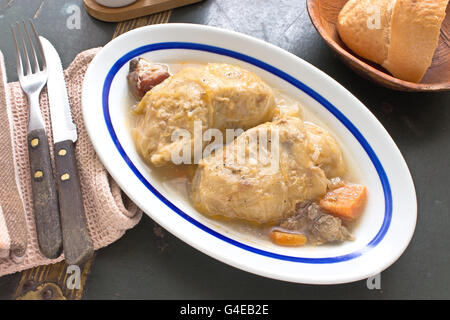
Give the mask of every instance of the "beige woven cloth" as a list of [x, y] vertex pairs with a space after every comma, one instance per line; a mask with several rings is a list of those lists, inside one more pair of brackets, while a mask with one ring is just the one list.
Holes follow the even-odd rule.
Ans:
[[[7, 83], [2, 55], [0, 51], [0, 117], [1, 121], [0, 132], [0, 276], [12, 273], [40, 265], [55, 263], [64, 259], [63, 255], [53, 260], [43, 257], [39, 251], [32, 207], [31, 178], [29, 172], [28, 150], [26, 142], [27, 116], [27, 100], [18, 83]], [[65, 72], [66, 81], [73, 118], [78, 130], [78, 140], [76, 144], [76, 154], [84, 205], [89, 232], [96, 249], [104, 247], [120, 238], [126, 230], [136, 225], [142, 216], [142, 212], [127, 198], [100, 162], [92, 146], [83, 123], [81, 108], [81, 91], [84, 75], [89, 64], [99, 49], [92, 49], [79, 54]], [[45, 88], [41, 95], [41, 108], [51, 146], [53, 145], [49, 117], [47, 96]]]

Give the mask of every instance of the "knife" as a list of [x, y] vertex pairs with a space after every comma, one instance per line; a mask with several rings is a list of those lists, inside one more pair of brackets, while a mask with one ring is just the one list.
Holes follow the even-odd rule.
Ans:
[[62, 66], [60, 58], [56, 50], [50, 42], [43, 37], [40, 37], [47, 63], [48, 73], [47, 89], [50, 109], [54, 147], [56, 176], [58, 191], [59, 204], [63, 243], [63, 249], [67, 264], [72, 265], [79, 265], [87, 260], [93, 253], [93, 244], [87, 229], [87, 223], [85, 215], [79, 177], [77, 168], [74, 145], [77, 140], [77, 130], [72, 118], [65, 80]]

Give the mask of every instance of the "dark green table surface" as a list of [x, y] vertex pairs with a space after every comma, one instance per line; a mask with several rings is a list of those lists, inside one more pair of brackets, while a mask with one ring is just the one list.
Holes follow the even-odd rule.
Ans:
[[[207, 0], [201, 3], [173, 10], [170, 22], [186, 22], [212, 25], [234, 30], [260, 38], [279, 46], [306, 60], [333, 77], [365, 104], [383, 124], [399, 147], [408, 164], [415, 183], [418, 200], [418, 221], [414, 237], [404, 254], [389, 268], [381, 273], [381, 290], [369, 290], [365, 281], [333, 286], [317, 286], [286, 283], [257, 276], [234, 268], [217, 261], [194, 249], [165, 231], [159, 236], [158, 227], [149, 217], [144, 216], [138, 226], [126, 233], [120, 240], [98, 252], [86, 285], [85, 299], [304, 299], [321, 298], [352, 299], [450, 299], [450, 204], [449, 200], [450, 162], [450, 93], [400, 93], [381, 88], [359, 77], [343, 65], [317, 34], [308, 17], [304, 0]], [[34, 17], [39, 32], [53, 42], [60, 53], [65, 67], [82, 50], [106, 44], [111, 39], [116, 24], [100, 22], [87, 15], [80, 0], [65, 1], [57, 0], [0, 0], [0, 49], [5, 56], [9, 80], [16, 81], [15, 66], [9, 25], [19, 19]], [[0, 298], [11, 298], [20, 275], [16, 274], [0, 278]], [[66, 10], [71, 4], [80, 7], [81, 19], [80, 29], [69, 30], [66, 23], [70, 15]]]

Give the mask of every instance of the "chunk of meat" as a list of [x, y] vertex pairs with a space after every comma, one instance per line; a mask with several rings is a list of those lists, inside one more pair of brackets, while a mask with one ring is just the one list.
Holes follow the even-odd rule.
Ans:
[[[184, 145], [193, 151], [194, 126], [196, 122], [201, 124], [201, 135], [207, 128], [215, 128], [221, 130], [238, 128], [245, 130], [270, 120], [274, 107], [274, 95], [272, 89], [256, 75], [237, 66], [214, 63], [199, 67], [186, 67], [147, 93], [136, 108], [135, 113], [141, 116], [137, 127], [133, 134], [135, 143], [140, 154], [150, 163], [156, 166], [161, 166], [170, 163], [172, 154], [178, 150], [184, 150]], [[185, 129], [190, 135], [191, 139], [181, 139], [173, 141], [172, 135], [179, 129]], [[191, 152], [192, 158], [195, 152]]]
[[145, 59], [140, 57], [131, 60], [129, 66], [129, 73], [127, 77], [130, 90], [136, 98], [140, 99], [149, 91], [154, 87], [168, 78], [170, 74], [168, 70], [168, 66], [164, 64], [154, 63], [150, 62]]
[[347, 185], [333, 190], [327, 193], [324, 198], [320, 200], [319, 204], [323, 209], [332, 214], [340, 217], [347, 220], [354, 220], [359, 217], [364, 208], [366, 202], [367, 194], [367, 188], [362, 185], [353, 184], [355, 185]]
[[[258, 223], [279, 222], [295, 212], [296, 203], [300, 201], [314, 200], [325, 195], [328, 181], [322, 169], [314, 165], [308, 153], [308, 142], [302, 119], [295, 117], [288, 116], [273, 122], [269, 122], [248, 130], [235, 139], [234, 142], [219, 150], [213, 155], [200, 161], [193, 180], [191, 197], [196, 208], [202, 213], [246, 220]], [[276, 141], [268, 141], [267, 146], [261, 145], [260, 132], [266, 132], [268, 137], [276, 137], [278, 132], [278, 144], [279, 148], [273, 147]], [[260, 152], [265, 152], [267, 161], [261, 161], [250, 156], [251, 149]], [[239, 153], [243, 155], [238, 162]]]
[[295, 214], [283, 221], [280, 225], [281, 228], [307, 234], [309, 242], [318, 245], [330, 242], [342, 242], [346, 240], [353, 240], [352, 236], [346, 227], [342, 224], [342, 220], [323, 211], [317, 203], [305, 202], [297, 203], [297, 209]]

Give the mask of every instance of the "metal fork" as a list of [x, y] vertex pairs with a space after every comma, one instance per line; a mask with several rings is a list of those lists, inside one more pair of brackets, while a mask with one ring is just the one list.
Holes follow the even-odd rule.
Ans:
[[[32, 188], [34, 213], [39, 245], [42, 254], [48, 258], [57, 258], [62, 252], [62, 240], [57, 192], [51, 162], [48, 139], [43, 118], [41, 113], [39, 101], [40, 94], [48, 79], [47, 66], [42, 46], [36, 30], [31, 20], [29, 22], [36, 45], [34, 45], [27, 24], [23, 21], [23, 27], [26, 36], [27, 46], [19, 23], [16, 23], [17, 37], [12, 25], [11, 30], [15, 46], [17, 69], [20, 85], [27, 96], [29, 105], [27, 135]], [[18, 44], [21, 43], [22, 55]], [[31, 54], [32, 62], [30, 60], [29, 50]]]

